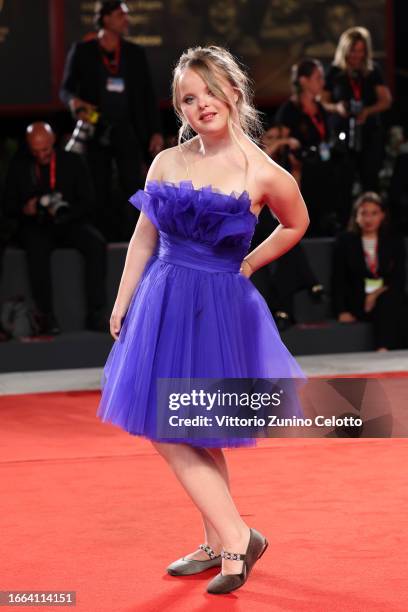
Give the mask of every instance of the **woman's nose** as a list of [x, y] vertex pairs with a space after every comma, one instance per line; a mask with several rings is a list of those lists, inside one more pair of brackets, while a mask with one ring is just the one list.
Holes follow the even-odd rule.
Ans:
[[198, 98], [198, 104], [200, 108], [206, 108], [204, 107], [208, 106], [208, 100], [206, 96], [205, 96]]

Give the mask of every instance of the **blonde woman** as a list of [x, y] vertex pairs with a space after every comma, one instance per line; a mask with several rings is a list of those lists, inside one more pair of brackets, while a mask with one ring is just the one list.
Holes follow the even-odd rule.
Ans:
[[[305, 233], [309, 222], [306, 208], [295, 180], [262, 152], [250, 137], [258, 127], [257, 114], [251, 102], [247, 77], [229, 52], [219, 47], [193, 48], [182, 55], [175, 69], [173, 83], [173, 105], [181, 121], [180, 144], [159, 154], [150, 168], [145, 189], [132, 196], [131, 201], [141, 212], [129, 249], [111, 320], [111, 333], [116, 341], [106, 365], [104, 387], [98, 415], [133, 434], [148, 437], [167, 462], [201, 514], [204, 527], [204, 540], [198, 549], [172, 563], [166, 570], [175, 577], [195, 574], [213, 567], [221, 567], [221, 572], [208, 584], [207, 591], [214, 594], [227, 593], [241, 587], [268, 544], [266, 537], [244, 522], [232, 498], [223, 447], [255, 445], [255, 439], [228, 436], [224, 430], [218, 437], [205, 436], [197, 437], [183, 429], [172, 437], [159, 435], [161, 413], [156, 412], [156, 384], [159, 378], [195, 378], [302, 377], [301, 369], [282, 343], [266, 303], [248, 279], [254, 271], [291, 249]], [[248, 249], [262, 206], [268, 206], [281, 222], [271, 236], [249, 254]]]
[[373, 60], [373, 54], [371, 36], [368, 30], [362, 27], [354, 27], [344, 31], [339, 40], [332, 65], [326, 77], [325, 90], [322, 97], [326, 110], [335, 114], [334, 121], [335, 130], [342, 138], [346, 137], [350, 156], [353, 162], [349, 179], [352, 184], [354, 170], [358, 171], [363, 190], [377, 190], [379, 173], [382, 164], [384, 148], [381, 113], [390, 108], [392, 100], [390, 91], [384, 82], [380, 68]]

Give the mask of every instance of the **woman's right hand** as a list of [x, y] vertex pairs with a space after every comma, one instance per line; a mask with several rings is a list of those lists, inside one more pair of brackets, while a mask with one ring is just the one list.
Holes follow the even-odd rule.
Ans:
[[335, 107], [337, 114], [344, 118], [348, 116], [348, 111], [344, 102], [340, 101], [335, 105]]
[[342, 323], [351, 323], [356, 321], [356, 318], [352, 313], [348, 312], [341, 312], [338, 317], [338, 321]]
[[112, 337], [116, 340], [118, 339], [122, 325], [123, 320], [126, 313], [126, 310], [120, 307], [115, 305], [112, 312], [110, 319], [110, 333]]

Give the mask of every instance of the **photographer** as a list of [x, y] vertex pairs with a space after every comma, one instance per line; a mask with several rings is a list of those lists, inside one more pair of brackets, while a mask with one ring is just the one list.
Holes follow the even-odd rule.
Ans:
[[[108, 0], [95, 4], [95, 22], [98, 33], [96, 39], [75, 43], [70, 50], [67, 59], [60, 94], [62, 100], [71, 110], [78, 122], [74, 138], [69, 144], [70, 150], [86, 153], [95, 185], [97, 206], [94, 221], [109, 240], [128, 239], [132, 234], [137, 216], [137, 210], [126, 201], [143, 184], [142, 167], [146, 157], [156, 155], [164, 147], [159, 125], [159, 115], [145, 53], [141, 47], [124, 39], [128, 29], [128, 9], [125, 3], [115, 0]], [[112, 161], [116, 164], [119, 181], [123, 194], [124, 209], [118, 213], [112, 209]]]
[[100, 331], [108, 329], [104, 314], [105, 301], [106, 245], [100, 233], [86, 222], [93, 203], [92, 181], [87, 168], [80, 156], [54, 149], [55, 136], [49, 124], [39, 122], [28, 126], [26, 133], [28, 154], [17, 155], [11, 163], [6, 181], [4, 200], [4, 215], [18, 222], [17, 238], [27, 253], [28, 270], [33, 297], [38, 310], [43, 333], [59, 334], [59, 327], [53, 311], [50, 264], [50, 254], [55, 247], [72, 247], [78, 249], [85, 257], [88, 314], [86, 324], [89, 329]]
[[361, 26], [347, 29], [340, 37], [332, 65], [326, 77], [325, 91], [322, 98], [326, 109], [333, 114], [333, 127], [336, 133], [342, 135], [348, 147], [352, 163], [349, 168], [348, 175], [345, 179], [349, 185], [349, 199], [351, 199], [351, 192], [355, 173], [357, 169], [363, 191], [370, 190], [378, 191], [378, 179], [383, 160], [384, 146], [381, 113], [390, 108], [392, 101], [391, 92], [385, 84], [379, 67], [373, 62], [371, 37], [369, 31]]
[[280, 149], [278, 161], [298, 178], [303, 196], [307, 204], [311, 221], [308, 235], [327, 235], [337, 232], [336, 213], [341, 204], [340, 195], [336, 185], [340, 182], [337, 175], [337, 166], [333, 161], [333, 151], [329, 136], [328, 115], [319, 100], [324, 84], [323, 68], [317, 59], [304, 59], [292, 67], [291, 81], [293, 92], [292, 97], [278, 109], [275, 119], [275, 125], [286, 127], [291, 138], [286, 147]]

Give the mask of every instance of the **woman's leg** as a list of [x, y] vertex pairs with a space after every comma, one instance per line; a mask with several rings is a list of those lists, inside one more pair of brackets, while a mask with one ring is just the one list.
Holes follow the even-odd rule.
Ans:
[[[168, 463], [178, 479], [207, 522], [209, 529], [213, 528], [218, 536], [221, 546], [228, 551], [245, 553], [249, 541], [250, 533], [248, 527], [241, 517], [230, 494], [228, 483], [228, 474], [224, 457], [220, 453], [208, 452], [208, 449], [193, 447], [183, 443], [152, 443], [160, 454]], [[223, 559], [223, 573], [241, 573], [243, 563], [235, 561]]]
[[[220, 538], [214, 526], [206, 516], [202, 515], [201, 514], [203, 523], [205, 543], [209, 545], [217, 555], [221, 552], [222, 544]], [[219, 471], [227, 485], [229, 489], [230, 487], [228, 468], [222, 448], [206, 448], [207, 452], [211, 455]], [[198, 549], [184, 557], [188, 559], [201, 560], [208, 560], [208, 555], [202, 549]]]

